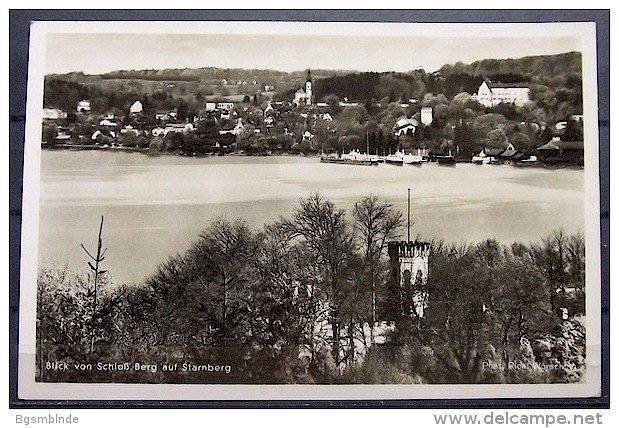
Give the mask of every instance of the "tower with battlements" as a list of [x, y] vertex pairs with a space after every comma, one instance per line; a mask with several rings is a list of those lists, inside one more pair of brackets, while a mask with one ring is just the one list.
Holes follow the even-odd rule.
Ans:
[[388, 253], [390, 261], [390, 275], [387, 290], [387, 295], [384, 300], [382, 318], [389, 321], [398, 322], [403, 319], [409, 319], [413, 317], [422, 318], [427, 307], [429, 295], [426, 286], [428, 280], [430, 243], [421, 241], [397, 241], [388, 243]]

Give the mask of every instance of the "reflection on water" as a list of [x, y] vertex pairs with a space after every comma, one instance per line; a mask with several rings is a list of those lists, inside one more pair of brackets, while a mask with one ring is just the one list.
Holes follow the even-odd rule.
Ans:
[[458, 164], [455, 168], [429, 164], [418, 167], [382, 165], [369, 167], [320, 163], [317, 158], [289, 157], [233, 157], [187, 158], [172, 156], [148, 157], [138, 153], [91, 151], [42, 151], [39, 256], [41, 260], [53, 259], [76, 268], [86, 267], [86, 258], [79, 245], [95, 246], [100, 214], [105, 215], [104, 243], [108, 248], [106, 266], [118, 282], [138, 281], [171, 255], [184, 251], [211, 219], [221, 215], [231, 218], [244, 217], [254, 229], [292, 211], [299, 199], [318, 191], [342, 209], [349, 210], [360, 197], [371, 193], [389, 201], [405, 214], [407, 189], [411, 187], [411, 217], [414, 222], [412, 236], [420, 235], [425, 239], [440, 238], [450, 241], [476, 242], [493, 236], [507, 244], [514, 241], [535, 242], [554, 229], [562, 228], [569, 233], [584, 231], [584, 171], [568, 169], [520, 168], [505, 166]]

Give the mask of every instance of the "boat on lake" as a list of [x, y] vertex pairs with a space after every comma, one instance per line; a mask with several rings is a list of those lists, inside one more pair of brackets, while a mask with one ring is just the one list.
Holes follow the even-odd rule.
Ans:
[[449, 165], [454, 165], [456, 164], [455, 157], [452, 155], [437, 155], [435, 157], [438, 164]]
[[419, 164], [423, 161], [423, 157], [419, 154], [413, 154], [402, 152], [396, 151], [396, 156], [399, 152], [402, 156], [403, 162], [405, 164]]
[[403, 154], [397, 150], [395, 154], [390, 154], [386, 156], [383, 157], [384, 162], [386, 163], [398, 165], [403, 165], [404, 161]]
[[353, 149], [349, 153], [340, 155], [336, 152], [331, 153], [327, 154], [323, 153], [321, 156], [321, 162], [328, 163], [346, 164], [357, 165], [378, 165], [378, 157], [376, 156], [374, 157], [368, 154], [362, 153], [358, 150]]
[[479, 165], [487, 164], [491, 163], [492, 158], [486, 155], [484, 149], [477, 154], [472, 156], [471, 161], [473, 163]]
[[486, 149], [484, 146], [478, 153], [474, 154], [471, 158], [471, 162], [478, 165], [488, 164], [490, 163], [492, 158], [486, 153]]

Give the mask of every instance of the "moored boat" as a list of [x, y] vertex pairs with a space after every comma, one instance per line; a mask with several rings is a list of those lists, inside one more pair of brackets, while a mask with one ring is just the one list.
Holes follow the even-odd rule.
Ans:
[[484, 146], [478, 153], [473, 155], [471, 158], [471, 162], [478, 165], [486, 164], [490, 163], [492, 158], [486, 154], [486, 150]]
[[423, 159], [421, 155], [415, 154], [408, 154], [404, 152], [396, 152], [396, 154], [401, 153], [403, 159], [403, 163], [406, 164], [419, 164], [421, 163]]
[[365, 154], [353, 149], [349, 153], [340, 155], [338, 153], [322, 154], [321, 157], [321, 162], [330, 163], [346, 164], [359, 165], [378, 165], [378, 159], [372, 159], [372, 156]]
[[456, 163], [455, 157], [452, 153], [451, 149], [450, 149], [447, 155], [434, 155], [434, 158], [438, 164], [447, 165], [455, 165]]
[[451, 155], [436, 155], [435, 158], [438, 164], [449, 165], [454, 165], [456, 164], [455, 157]]
[[404, 161], [402, 154], [398, 151], [397, 150], [395, 154], [390, 154], [386, 156], [382, 159], [387, 163], [398, 165], [403, 165]]
[[473, 163], [479, 165], [488, 164], [491, 162], [491, 158], [486, 156], [474, 155], [476, 156], [472, 156], [471, 161]]

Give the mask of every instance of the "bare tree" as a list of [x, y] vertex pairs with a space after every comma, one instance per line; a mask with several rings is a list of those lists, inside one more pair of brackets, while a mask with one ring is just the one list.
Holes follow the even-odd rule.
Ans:
[[[107, 270], [101, 270], [99, 266], [105, 259], [105, 253], [108, 248], [102, 249], [102, 232], [104, 221], [104, 217], [102, 214], [98, 236], [96, 257], [94, 256], [87, 250], [83, 244], [80, 244], [82, 248], [95, 264], [89, 261], [88, 264], [94, 275], [93, 294], [93, 298], [92, 317], [94, 322], [97, 309], [97, 295], [100, 276], [107, 272]], [[91, 334], [91, 353], [94, 346], [95, 335]]]
[[287, 232], [289, 239], [301, 241], [308, 249], [316, 254], [318, 264], [321, 268], [323, 280], [322, 285], [327, 296], [330, 307], [330, 318], [332, 334], [332, 352], [336, 365], [340, 360], [340, 339], [342, 315], [341, 310], [346, 298], [350, 296], [349, 289], [350, 270], [352, 266], [354, 245], [352, 232], [346, 220], [344, 211], [336, 209], [335, 205], [318, 194], [314, 194], [301, 200], [291, 219], [280, 219], [277, 225]]
[[94, 266], [91, 262], [88, 262], [89, 268], [93, 271], [94, 279], [94, 291], [93, 312], [96, 311], [97, 301], [97, 295], [98, 283], [99, 277], [103, 274], [107, 272], [107, 270], [99, 270], [99, 264], [105, 260], [105, 253], [108, 248], [102, 249], [102, 232], [104, 220], [104, 216], [101, 214], [101, 221], [98, 235], [97, 248], [97, 252], [95, 257], [87, 250], [83, 244], [80, 244], [82, 248], [87, 254], [94, 262]]
[[377, 196], [369, 195], [356, 202], [353, 211], [353, 216], [355, 220], [354, 227], [356, 234], [357, 245], [364, 254], [363, 258], [367, 271], [366, 277], [369, 283], [370, 291], [370, 314], [369, 319], [371, 336], [370, 340], [373, 344], [373, 327], [376, 320], [376, 289], [379, 279], [380, 258], [388, 241], [398, 238], [400, 229], [404, 226], [403, 214], [395, 210], [389, 202], [381, 202]]

